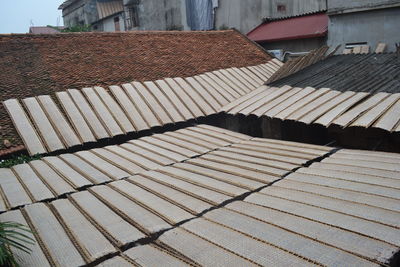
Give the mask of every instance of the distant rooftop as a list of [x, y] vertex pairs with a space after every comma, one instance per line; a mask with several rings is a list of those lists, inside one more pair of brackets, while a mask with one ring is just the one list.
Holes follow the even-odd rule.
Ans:
[[39, 26], [33, 26], [29, 28], [29, 33], [32, 34], [53, 34], [60, 33], [60, 30], [64, 29], [64, 27], [57, 27]]
[[[51, 94], [71, 88], [78, 88], [121, 84], [133, 81], [153, 81], [169, 77], [186, 77], [193, 76], [214, 70], [255, 65], [266, 63], [271, 57], [263, 50], [237, 31], [230, 30], [226, 31], [194, 32], [171, 31], [165, 32], [142, 32], [98, 33], [67, 33], [34, 35], [30, 34], [10, 35], [0, 35], [0, 54], [2, 59], [0, 63], [0, 91], [1, 102], [12, 98], [22, 98], [44, 94]], [[15, 146], [22, 144], [3, 106], [0, 106], [0, 118], [2, 129], [0, 140], [0, 150], [4, 149], [3, 140], [8, 140]]]
[[326, 36], [328, 31], [328, 17], [324, 12], [315, 14], [300, 16], [267, 22], [261, 24], [246, 35], [252, 40], [258, 42], [270, 42], [286, 40], [299, 39], [318, 37]]
[[343, 91], [365, 92], [374, 93], [381, 92], [396, 93], [400, 93], [400, 61], [397, 53], [373, 54], [361, 54], [339, 55], [329, 57], [294, 74], [274, 82], [270, 85], [277, 86], [289, 85], [295, 87], [299, 87], [330, 88], [334, 90]]

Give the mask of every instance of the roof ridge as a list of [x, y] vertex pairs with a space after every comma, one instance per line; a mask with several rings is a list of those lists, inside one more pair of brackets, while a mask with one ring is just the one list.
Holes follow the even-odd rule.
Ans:
[[291, 15], [280, 17], [275, 18], [267, 17], [263, 18], [263, 23], [277, 21], [284, 20], [288, 19], [301, 17], [306, 16], [313, 15], [321, 13], [326, 13], [327, 11], [327, 9], [322, 9], [320, 10], [312, 11], [305, 13], [295, 15]]
[[202, 31], [180, 31], [176, 30], [172, 31], [135, 31], [113, 32], [62, 32], [54, 34], [40, 34], [22, 33], [18, 33], [0, 34], [0, 38], [14, 37], [15, 38], [21, 37], [22, 38], [33, 37], [31, 38], [52, 37], [64, 37], [73, 35], [74, 36], [83, 36], [81, 35], [93, 36], [97, 35], [101, 36], [105, 36], [110, 35], [110, 36], [117, 35], [144, 35], [148, 34], [161, 35], [168, 35], [175, 34], [179, 35], [194, 34], [210, 34], [231, 33], [236, 32], [242, 34], [235, 29], [230, 29], [226, 30], [222, 30]]

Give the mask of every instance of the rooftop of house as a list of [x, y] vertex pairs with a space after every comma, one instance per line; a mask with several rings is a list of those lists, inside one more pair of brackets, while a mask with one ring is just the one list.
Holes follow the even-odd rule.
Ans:
[[[317, 125], [343, 132], [349, 128], [368, 129], [370, 134], [380, 131], [381, 136], [397, 136], [400, 131], [400, 119], [398, 110], [400, 106], [400, 61], [397, 53], [381, 53], [384, 49], [384, 45], [379, 45], [376, 51], [380, 53], [368, 53], [369, 47], [356, 47], [350, 51], [343, 52], [354, 54], [332, 55], [334, 51], [325, 56], [328, 46], [312, 51], [309, 55], [286, 62], [269, 80], [267, 86], [257, 89], [225, 106], [221, 110], [233, 115], [240, 114], [246, 116], [253, 115], [273, 119], [280, 122], [300, 122], [306, 125]], [[364, 147], [371, 148], [377, 146], [372, 142], [365, 141]], [[396, 150], [397, 145], [393, 145], [387, 149]]]
[[395, 93], [400, 93], [400, 56], [396, 53], [384, 53], [382, 54], [370, 53], [358, 54], [338, 55], [330, 56], [291, 75], [271, 83], [270, 86], [278, 86], [289, 85], [295, 87], [300, 87], [329, 88], [340, 91], [347, 91], [376, 93], [380, 92]]
[[79, 0], [67, 0], [63, 2], [58, 8], [60, 10], [61, 10], [67, 7], [77, 1]]
[[55, 34], [60, 33], [60, 29], [61, 30], [65, 27], [58, 27], [40, 26], [32, 26], [31, 28], [30, 26], [29, 33], [32, 34]]
[[[272, 58], [267, 53], [237, 31], [233, 30], [225, 31], [197, 32], [172, 31], [168, 32], [135, 32], [113, 33], [77, 33], [42, 35], [0, 35], [0, 42], [0, 89], [0, 100], [4, 101], [11, 98], [22, 98], [47, 94], [51, 94], [71, 88], [78, 88], [98, 86], [118, 85], [133, 81], [157, 80], [169, 77], [186, 77], [225, 68], [249, 66], [265, 63]], [[3, 106], [0, 106], [1, 131], [0, 144], [0, 150], [7, 152], [7, 147], [21, 146], [22, 142]]]
[[248, 33], [247, 36], [252, 40], [260, 43], [267, 42], [286, 41], [284, 40], [302, 39], [320, 37], [326, 36], [328, 31], [328, 17], [326, 13], [316, 12], [318, 13], [307, 14], [285, 18], [275, 19], [267, 19], [261, 24]]
[[29, 254], [12, 248], [21, 266], [50, 266], [59, 265], [82, 266], [147, 266], [151, 265], [176, 266], [254, 265], [265, 266], [344, 266], [395, 266], [400, 245], [399, 154], [345, 149], [253, 137], [207, 125], [196, 125], [191, 127], [135, 139], [123, 144], [49, 157], [14, 166], [10, 169], [0, 169], [0, 183], [2, 190], [0, 197], [0, 220], [17, 222], [29, 226], [36, 242], [26, 245], [33, 250]]
[[[337, 56], [325, 58], [327, 47], [323, 47], [302, 58], [285, 64], [273, 59], [256, 45], [235, 31], [216, 32], [192, 32], [88, 34], [48, 35], [37, 37], [30, 35], [2, 36], [0, 42], [6, 43], [0, 66], [8, 73], [0, 81], [5, 89], [3, 103], [10, 116], [4, 116], [11, 124], [1, 121], [1, 125], [14, 129], [11, 119], [24, 140], [41, 153], [54, 152], [40, 158], [8, 168], [0, 168], [0, 220], [17, 222], [29, 227], [36, 242], [28, 245], [32, 250], [30, 254], [11, 248], [21, 266], [144, 266], [157, 264], [165, 266], [266, 265], [279, 266], [369, 266], [396, 265], [400, 257], [400, 153], [356, 150], [255, 137], [205, 124], [198, 125], [193, 118], [209, 116], [230, 108], [263, 114], [273, 109], [275, 113], [296, 111], [296, 116], [312, 121], [322, 113], [333, 119], [342, 114], [342, 109], [327, 112], [346, 98], [346, 107], [360, 102], [356, 92], [340, 97], [340, 91], [286, 86], [279, 88], [262, 85], [271, 78], [287, 80]], [[383, 102], [375, 97], [367, 112], [361, 116], [351, 112], [352, 117], [373, 119], [383, 114], [391, 104], [398, 114], [400, 95], [386, 93]], [[91, 149], [84, 148], [68, 153], [60, 152], [66, 144], [82, 147], [82, 143], [118, 136], [159, 125], [159, 134], [149, 131], [141, 136], [128, 136], [112, 144], [104, 142]], [[348, 68], [333, 64], [323, 70], [333, 75], [348, 70], [357, 73], [357, 65], [349, 63]], [[399, 126], [397, 115], [384, 121]], [[315, 70], [307, 79], [325, 75]], [[347, 55], [357, 63], [360, 55]], [[108, 90], [95, 85], [113, 85]], [[382, 69], [391, 60], [382, 60]], [[385, 75], [396, 68], [388, 68]]]

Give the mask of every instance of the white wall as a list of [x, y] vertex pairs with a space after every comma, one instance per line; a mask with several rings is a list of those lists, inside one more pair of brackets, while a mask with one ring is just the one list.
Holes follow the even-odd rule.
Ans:
[[107, 18], [102, 21], [103, 27], [103, 31], [108, 32], [114, 32], [115, 30], [115, 26], [114, 19], [115, 17], [119, 17], [120, 31], [125, 31], [124, 20], [121, 14], [118, 15], [112, 16], [111, 16], [108, 18]]

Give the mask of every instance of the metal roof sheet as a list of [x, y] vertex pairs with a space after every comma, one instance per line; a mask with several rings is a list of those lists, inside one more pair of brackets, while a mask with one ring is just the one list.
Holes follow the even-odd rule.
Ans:
[[256, 42], [270, 42], [287, 40], [300, 39], [319, 37], [326, 36], [328, 31], [328, 16], [324, 13], [318, 13], [320, 14], [315, 14], [298, 17], [290, 18], [282, 20], [265, 23], [258, 26], [247, 34], [250, 39]]
[[278, 86], [289, 85], [303, 88], [308, 86], [316, 88], [321, 88], [326, 87], [334, 90], [375, 93], [379, 92], [400, 93], [400, 63], [397, 53], [378, 54], [372, 53], [370, 54], [360, 54], [338, 55], [328, 57], [293, 74], [271, 83], [270, 86]]
[[109, 1], [97, 1], [97, 7], [98, 15], [100, 20], [102, 19], [118, 13], [123, 12], [124, 9], [122, 0], [113, 0]]

